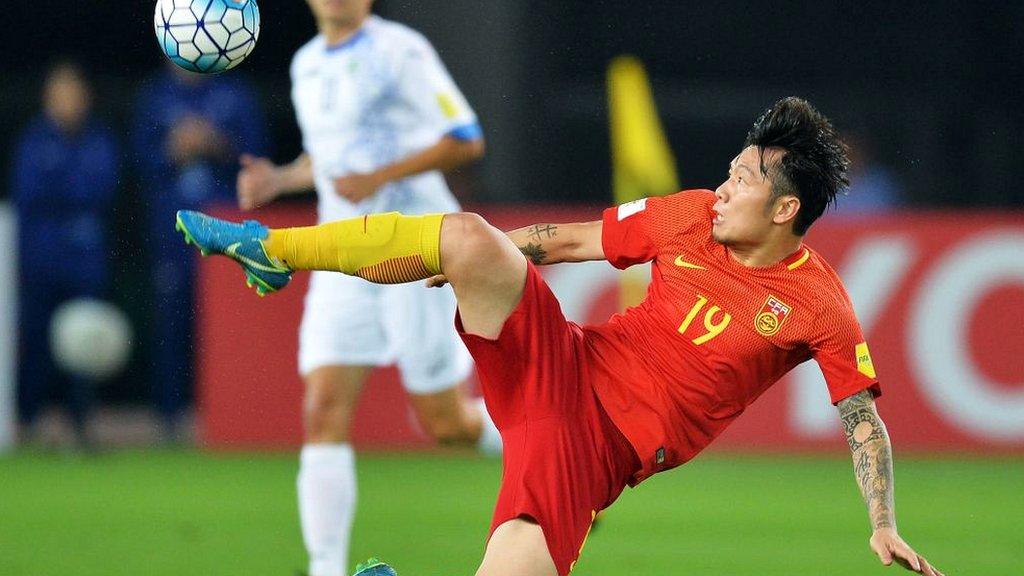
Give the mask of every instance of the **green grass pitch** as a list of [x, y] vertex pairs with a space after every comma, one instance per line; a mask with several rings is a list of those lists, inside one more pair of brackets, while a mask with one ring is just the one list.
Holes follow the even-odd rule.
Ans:
[[[219, 455], [188, 451], [138, 451], [76, 459], [30, 452], [0, 458], [0, 574], [5, 576], [218, 575], [291, 575], [305, 566], [295, 506], [296, 455], [262, 454]], [[660, 574], [665, 575], [859, 575], [904, 573], [896, 568], [883, 569], [867, 548], [868, 525], [848, 459], [842, 457], [709, 455], [625, 492], [590, 537], [574, 575]], [[351, 561], [375, 555], [394, 565], [401, 576], [472, 574], [481, 556], [492, 503], [500, 476], [499, 462], [463, 454], [362, 454], [358, 460], [359, 500]], [[1024, 462], [1020, 459], [897, 458], [897, 508], [902, 535], [948, 574], [1003, 575], [1024, 573]]]

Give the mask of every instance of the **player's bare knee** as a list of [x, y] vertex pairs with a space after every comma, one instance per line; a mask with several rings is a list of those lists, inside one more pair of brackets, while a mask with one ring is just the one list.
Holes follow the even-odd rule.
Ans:
[[441, 445], [453, 445], [462, 444], [470, 441], [471, 439], [469, 432], [456, 418], [433, 418], [424, 422], [427, 433]]
[[340, 442], [347, 441], [351, 410], [342, 399], [321, 389], [311, 386], [306, 395], [303, 408], [304, 425], [306, 440], [312, 442]]
[[480, 215], [473, 213], [453, 213], [445, 216], [441, 236], [441, 255], [442, 269], [451, 281], [455, 282], [460, 279], [471, 280], [475, 278], [491, 278], [496, 269], [500, 270], [506, 260], [517, 257], [518, 253], [514, 246], [502, 232], [492, 226]]

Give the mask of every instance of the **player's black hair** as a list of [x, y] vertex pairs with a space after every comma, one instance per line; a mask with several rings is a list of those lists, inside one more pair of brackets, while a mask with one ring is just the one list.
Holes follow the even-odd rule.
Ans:
[[[761, 154], [761, 172], [772, 180], [772, 201], [783, 195], [792, 194], [800, 199], [800, 208], [795, 218], [793, 232], [802, 237], [810, 226], [836, 198], [837, 194], [848, 186], [847, 169], [849, 165], [847, 149], [828, 119], [805, 100], [795, 97], [788, 97], [778, 101], [762, 114], [746, 137], [744, 147], [757, 146]], [[772, 148], [784, 151], [781, 159], [767, 167], [764, 161], [764, 150]]]

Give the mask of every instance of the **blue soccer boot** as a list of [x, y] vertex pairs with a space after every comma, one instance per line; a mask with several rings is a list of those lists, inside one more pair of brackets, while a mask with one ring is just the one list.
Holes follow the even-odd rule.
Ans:
[[394, 569], [376, 558], [371, 558], [357, 565], [356, 571], [352, 576], [398, 576]]
[[241, 265], [245, 273], [247, 286], [255, 288], [260, 296], [282, 289], [290, 282], [292, 271], [282, 264], [268, 256], [262, 242], [269, 234], [268, 229], [257, 221], [251, 220], [239, 224], [211, 217], [195, 211], [181, 210], [177, 212], [175, 228], [183, 234], [186, 244], [194, 244], [204, 256], [212, 254], [222, 254], [231, 258]]

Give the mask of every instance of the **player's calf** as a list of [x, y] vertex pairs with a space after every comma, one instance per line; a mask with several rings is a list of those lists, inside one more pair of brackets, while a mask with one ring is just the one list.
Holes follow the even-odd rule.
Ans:
[[479, 409], [475, 404], [464, 397], [458, 386], [438, 392], [426, 394], [414, 394], [410, 396], [410, 401], [424, 430], [441, 445], [472, 445], [479, 441], [484, 423]]
[[357, 276], [378, 284], [404, 283], [428, 278], [441, 273], [439, 245], [443, 214], [412, 216], [392, 212], [380, 214], [371, 214], [314, 226], [271, 230], [264, 242], [268, 255], [279, 260], [292, 270], [320, 270], [341, 272], [348, 275]]

